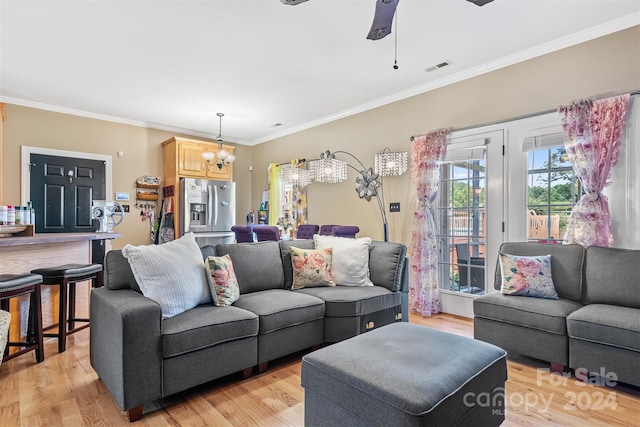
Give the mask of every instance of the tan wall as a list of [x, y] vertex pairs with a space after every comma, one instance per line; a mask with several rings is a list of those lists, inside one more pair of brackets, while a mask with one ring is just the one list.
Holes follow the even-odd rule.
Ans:
[[[579, 98], [608, 96], [640, 89], [640, 26], [632, 28], [436, 90], [366, 112], [271, 141], [254, 148], [254, 158], [283, 163], [293, 157], [316, 158], [325, 149], [350, 151], [367, 165], [373, 165], [373, 155], [388, 146], [392, 149], [410, 151], [410, 136], [441, 128], [461, 129], [555, 110], [557, 106]], [[354, 190], [355, 176], [351, 171], [347, 182], [333, 185], [313, 183], [308, 189], [309, 223], [357, 224], [361, 229], [360, 236], [370, 236], [377, 239], [382, 239], [382, 228], [379, 211], [375, 205], [358, 198]], [[414, 189], [411, 183], [409, 172], [402, 176], [386, 178], [384, 182], [386, 205], [392, 202], [401, 202], [401, 213], [388, 213], [390, 228], [390, 240], [409, 244], [412, 213], [415, 203]], [[257, 174], [253, 173], [253, 200], [257, 199], [266, 182], [266, 173]]]
[[[410, 151], [409, 137], [443, 127], [457, 129], [486, 124], [553, 110], [558, 106], [579, 98], [606, 96], [640, 89], [640, 26], [623, 31], [363, 113], [252, 147], [237, 145], [234, 179], [237, 183], [237, 223], [244, 223], [246, 214], [258, 205], [267, 183], [267, 165], [271, 162], [286, 162], [293, 158], [314, 159], [325, 149], [350, 151], [368, 165], [373, 165], [373, 155], [385, 148]], [[134, 180], [141, 175], [162, 175], [161, 142], [175, 135], [167, 132], [38, 110], [9, 104], [4, 129], [4, 148], [2, 153], [3, 203], [16, 203], [20, 198], [20, 146], [25, 145], [102, 154], [113, 156], [114, 173], [113, 190], [134, 193]], [[359, 235], [382, 239], [382, 226], [377, 205], [358, 198], [354, 190], [355, 177], [351, 171], [348, 182], [332, 185], [314, 183], [308, 187], [309, 223], [357, 224], [362, 229]], [[390, 240], [409, 243], [412, 212], [415, 198], [409, 172], [402, 176], [385, 178], [384, 185], [387, 209], [390, 202], [401, 202], [401, 212], [389, 214]], [[113, 243], [117, 249], [126, 243], [141, 244], [148, 242], [148, 223], [139, 221], [139, 211], [133, 210], [116, 230], [124, 235]], [[117, 149], [125, 152], [124, 159], [116, 158]], [[252, 164], [253, 172], [247, 170]]]
[[[125, 221], [114, 229], [124, 237], [114, 240], [113, 248], [121, 248], [125, 243], [138, 244], [150, 243], [150, 222], [140, 220], [140, 210], [135, 208], [135, 179], [143, 175], [163, 176], [161, 143], [176, 134], [168, 132], [86, 118], [8, 104], [7, 109], [7, 119], [4, 123], [4, 148], [2, 154], [3, 204], [20, 204], [20, 167], [21, 145], [113, 156], [113, 192], [130, 192], [131, 201], [121, 203], [130, 205], [131, 211], [125, 215]], [[234, 166], [234, 178], [238, 184], [238, 216], [243, 223], [250, 204], [249, 198], [243, 195], [250, 194], [250, 176], [247, 170], [251, 160], [251, 149], [246, 146], [236, 146], [237, 161]], [[118, 150], [124, 151], [124, 157], [118, 158], [116, 154]], [[112, 199], [116, 196], [112, 194], [107, 198]]]

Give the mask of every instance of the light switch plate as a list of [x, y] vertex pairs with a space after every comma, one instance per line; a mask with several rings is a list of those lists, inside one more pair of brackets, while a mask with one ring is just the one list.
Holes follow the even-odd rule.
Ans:
[[393, 202], [395, 203], [390, 203], [389, 211], [392, 212], [400, 212], [400, 203], [398, 202]]

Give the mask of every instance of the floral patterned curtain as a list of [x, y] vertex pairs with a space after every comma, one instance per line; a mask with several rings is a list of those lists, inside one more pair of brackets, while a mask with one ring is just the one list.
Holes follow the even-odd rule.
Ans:
[[558, 110], [562, 117], [566, 151], [574, 169], [583, 186], [585, 193], [574, 207], [569, 218], [564, 243], [577, 243], [586, 247], [595, 245], [608, 247], [613, 246], [614, 241], [607, 197], [601, 192], [610, 182], [612, 168], [617, 164], [620, 153], [621, 138], [623, 134], [629, 102], [629, 94], [605, 99], [576, 101], [567, 106], [560, 106]]
[[412, 229], [412, 237], [410, 249], [410, 266], [411, 267], [409, 297], [410, 310], [425, 316], [441, 311], [437, 276], [438, 254], [437, 247], [435, 214], [432, 205], [437, 193], [440, 176], [440, 166], [446, 151], [446, 141], [449, 129], [440, 129], [422, 136], [414, 137], [412, 142], [411, 167], [412, 181], [417, 190], [418, 205], [414, 211]]

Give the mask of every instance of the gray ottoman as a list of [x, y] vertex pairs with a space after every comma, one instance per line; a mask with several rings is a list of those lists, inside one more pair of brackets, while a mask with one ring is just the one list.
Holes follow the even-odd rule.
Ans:
[[305, 426], [341, 427], [376, 426], [392, 427], [433, 425], [438, 426], [498, 426], [504, 419], [504, 386], [507, 376], [506, 352], [500, 348], [484, 342], [407, 323], [394, 323], [304, 355], [302, 362], [301, 381], [305, 391]]

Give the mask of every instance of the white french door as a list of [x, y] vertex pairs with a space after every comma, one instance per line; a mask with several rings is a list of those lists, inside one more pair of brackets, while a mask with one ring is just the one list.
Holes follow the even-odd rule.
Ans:
[[487, 128], [453, 132], [449, 138], [445, 160], [441, 166], [441, 174], [436, 206], [436, 219], [438, 226], [438, 273], [442, 306], [444, 312], [473, 318], [472, 298], [486, 293], [493, 285], [493, 271], [498, 249], [502, 241], [504, 216], [503, 201], [503, 157], [504, 130]]

